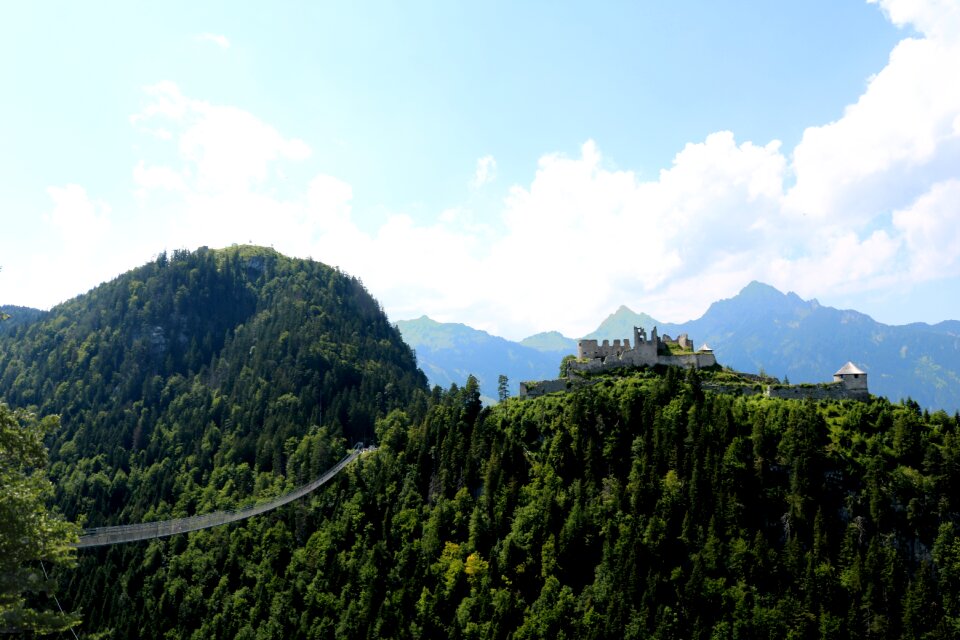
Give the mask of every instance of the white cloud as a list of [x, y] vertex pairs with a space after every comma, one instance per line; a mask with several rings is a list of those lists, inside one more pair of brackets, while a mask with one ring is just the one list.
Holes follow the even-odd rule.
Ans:
[[474, 178], [471, 182], [472, 188], [478, 188], [490, 183], [496, 179], [497, 166], [495, 158], [491, 155], [487, 155], [477, 159]]
[[176, 84], [170, 81], [163, 81], [143, 88], [143, 92], [150, 98], [149, 103], [143, 107], [139, 113], [133, 115], [129, 118], [133, 124], [138, 125], [154, 116], [162, 116], [172, 120], [180, 120], [186, 115], [192, 101], [183, 96]]
[[163, 166], [147, 166], [142, 159], [133, 170], [134, 183], [141, 188], [141, 193], [145, 193], [145, 190], [161, 189], [171, 191], [183, 191], [186, 187], [184, 181], [184, 177], [169, 167]]
[[912, 278], [922, 281], [960, 275], [960, 179], [952, 179], [936, 184], [908, 207], [893, 213], [893, 226], [901, 233], [910, 252], [909, 274]]
[[[583, 334], [616, 305], [656, 293], [675, 278], [698, 277], [705, 263], [728, 260], [734, 251], [741, 263], [757, 243], [740, 241], [742, 235], [763, 234], [762, 222], [776, 209], [785, 163], [776, 141], [764, 147], [736, 144], [731, 134], [723, 133], [709, 137], [704, 143], [688, 146], [656, 182], [642, 182], [632, 172], [605, 170], [601, 153], [591, 140], [584, 144], [577, 159], [555, 154], [543, 157], [532, 183], [511, 188], [501, 213], [504, 232], [477, 223], [469, 211], [444, 211], [433, 224], [418, 225], [405, 215], [392, 216], [376, 234], [362, 234], [342, 217], [337, 233], [322, 233], [315, 256], [324, 256], [363, 278], [396, 318], [427, 312], [438, 319], [465, 320], [494, 331], [516, 335], [561, 324]], [[697, 304], [712, 292], [683, 296]]]
[[225, 36], [220, 34], [206, 33], [196, 35], [196, 40], [203, 42], [211, 42], [223, 49], [228, 49], [230, 46], [230, 40]]
[[53, 210], [44, 218], [54, 227], [58, 234], [72, 243], [89, 247], [98, 243], [104, 237], [110, 226], [110, 206], [104, 202], [91, 200], [82, 186], [74, 184], [69, 184], [63, 187], [51, 186], [46, 189], [54, 204]]
[[136, 264], [122, 241], [109, 204], [103, 200], [91, 197], [85, 188], [75, 183], [62, 186], [51, 186], [46, 189], [52, 207], [40, 216], [47, 227], [43, 232], [43, 242], [29, 256], [25, 262], [12, 264], [3, 272], [4, 280], [3, 294], [6, 298], [28, 306], [47, 307], [72, 297]]
[[[303, 183], [275, 178], [289, 164], [309, 160], [312, 149], [239, 107], [217, 105], [185, 96], [173, 82], [145, 88], [146, 104], [130, 122], [157, 140], [167, 157], [145, 157], [132, 169], [142, 214], [155, 232], [137, 241], [147, 256], [164, 247], [220, 246], [250, 241], [336, 265], [361, 278], [396, 320], [426, 313], [440, 320], [463, 321], [513, 338], [556, 327], [571, 335], [585, 334], [620, 303], [667, 320], [680, 321], [698, 316], [710, 301], [735, 294], [747, 281], [756, 278], [807, 297], [873, 291], [960, 275], [960, 86], [960, 43], [956, 5], [933, 1], [883, 0], [880, 5], [894, 23], [913, 26], [920, 35], [907, 37], [895, 47], [887, 64], [836, 122], [808, 128], [796, 148], [785, 152], [779, 142], [738, 142], [733, 132], [716, 132], [679, 150], [670, 166], [650, 180], [609, 166], [596, 143], [587, 140], [576, 155], [544, 154], [530, 179], [504, 190], [501, 204], [492, 211], [453, 206], [419, 222], [403, 211], [389, 211], [375, 231], [357, 224], [353, 185], [324, 172]], [[48, 220], [67, 234], [91, 239], [110, 233], [109, 208], [90, 199], [80, 186], [50, 188], [56, 206]], [[497, 177], [494, 157], [479, 157], [470, 188], [489, 185]]]
[[920, 32], [926, 35], [937, 39], [955, 37], [960, 31], [960, 5], [954, 0], [866, 0], [872, 4], [879, 4], [890, 21], [897, 27], [912, 26]]
[[[470, 210], [455, 207], [438, 213], [435, 221], [418, 223], [402, 212], [390, 213], [379, 229], [366, 233], [354, 221], [352, 186], [331, 175], [319, 175], [283, 200], [270, 190], [274, 164], [307, 160], [311, 152], [305, 143], [284, 136], [249, 112], [184, 97], [172, 82], [148, 87], [149, 103], [131, 121], [150, 133], [159, 124], [172, 133], [177, 157], [169, 166], [141, 163], [135, 171], [136, 184], [153, 192], [180, 193], [183, 200], [164, 213], [170, 246], [222, 245], [251, 240], [296, 255], [310, 255], [360, 276], [396, 319], [426, 313], [442, 320], [459, 320], [514, 337], [558, 326], [573, 335], [587, 332], [608, 312], [624, 302], [670, 321], [696, 317], [715, 299], [732, 295], [753, 278], [806, 295], [877, 289], [912, 278], [939, 278], [956, 254], [948, 214], [956, 186], [949, 178], [931, 181], [930, 166], [948, 174], [958, 171], [949, 159], [960, 107], [953, 88], [935, 81], [953, 63], [939, 44], [907, 39], [897, 47], [887, 67], [870, 82], [863, 96], [836, 123], [809, 128], [790, 159], [776, 140], [763, 145], [736, 141], [733, 132], [718, 132], [685, 146], [654, 180], [642, 180], [631, 171], [609, 169], [594, 141], [584, 143], [577, 158], [552, 153], [542, 157], [531, 182], [508, 189], [495, 225], [480, 223]], [[496, 161], [487, 155], [478, 159], [472, 188], [488, 184], [495, 177]]]
[[[164, 82], [145, 88], [145, 92], [150, 101], [130, 120], [137, 126], [161, 138], [170, 139], [176, 135], [182, 169], [178, 171], [170, 167], [161, 168], [165, 174], [194, 175], [194, 189], [203, 192], [232, 192], [252, 188], [267, 181], [269, 165], [282, 160], [302, 161], [310, 157], [312, 151], [303, 140], [284, 137], [274, 128], [248, 112], [232, 106], [220, 106], [185, 97], [174, 83]], [[170, 133], [169, 127], [178, 130], [177, 134]]]
[[848, 106], [840, 119], [823, 126], [808, 128], [794, 153], [793, 165], [797, 184], [788, 195], [788, 206], [798, 212], [827, 220], [841, 212], [861, 223], [884, 208], [888, 211], [911, 201], [916, 193], [928, 187], [931, 174], [948, 165], [952, 172], [960, 160], [960, 119], [960, 46], [960, 10], [956, 1], [882, 0], [881, 5], [896, 25], [912, 25], [927, 36], [923, 38], [906, 38], [895, 47], [885, 68], [872, 78], [866, 90], [856, 103]]
[[352, 186], [334, 177], [321, 174], [312, 179], [308, 187], [307, 194], [307, 199], [310, 209], [320, 215], [319, 223], [322, 227], [333, 226], [347, 222], [351, 214], [350, 203], [353, 197]]

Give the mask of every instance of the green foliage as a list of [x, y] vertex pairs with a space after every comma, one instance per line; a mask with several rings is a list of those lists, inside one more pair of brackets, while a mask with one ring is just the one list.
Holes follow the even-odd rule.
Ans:
[[[308, 542], [310, 586], [289, 596], [309, 603], [296, 633], [323, 637], [325, 628], [341, 637], [635, 637], [639, 638], [810, 637], [956, 637], [956, 611], [954, 511], [956, 474], [937, 462], [957, 445], [958, 419], [941, 414], [926, 418], [905, 405], [810, 402], [736, 397], [698, 391], [699, 375], [684, 378], [669, 370], [661, 377], [647, 374], [604, 381], [582, 391], [477, 410], [465, 388], [435, 395], [423, 422], [397, 412], [380, 426], [382, 448], [351, 477], [351, 485]], [[892, 445], [906, 440], [893, 425], [918, 418], [916, 437], [921, 445], [921, 468], [909, 467]], [[298, 567], [287, 567], [287, 580], [294, 581]]]
[[65, 630], [79, 622], [78, 616], [53, 610], [53, 602], [48, 599], [57, 585], [48, 577], [46, 567], [73, 566], [75, 551], [69, 546], [76, 538], [78, 528], [50, 510], [47, 503], [52, 496], [52, 488], [44, 469], [47, 457], [42, 437], [58, 427], [55, 416], [38, 422], [32, 415], [11, 412], [6, 405], [0, 403], [0, 632], [12, 631], [46, 633]]
[[[220, 251], [175, 251], [101, 286], [0, 337], [0, 398], [40, 414], [61, 414], [62, 427], [49, 437], [52, 478], [56, 485], [56, 502], [67, 516], [95, 526], [148, 521], [239, 507], [280, 493], [316, 477], [342, 456], [344, 445], [373, 440], [376, 421], [401, 406], [413, 411], [426, 402], [425, 382], [411, 352], [358, 280], [316, 262], [286, 258], [266, 248], [235, 247]], [[274, 570], [287, 565], [289, 553], [274, 554], [274, 540], [306, 542], [315, 527], [303, 504], [285, 508], [290, 520], [278, 525], [267, 517], [214, 534], [196, 534], [202, 551], [191, 551], [186, 536], [159, 544], [168, 560], [159, 561], [146, 544], [82, 553], [64, 600], [85, 610], [85, 630], [114, 629], [118, 637], [142, 636], [144, 620], [150, 618], [157, 634], [195, 624], [210, 592], [243, 598], [240, 583], [274, 592], [271, 580], [219, 582], [221, 563], [231, 558], [236, 575], [252, 575], [251, 562]], [[169, 557], [192, 552], [197, 558], [183, 578], [164, 582]], [[215, 558], [207, 556], [209, 539], [219, 545]], [[147, 582], [154, 591], [129, 594]], [[131, 597], [143, 608], [127, 608]], [[150, 574], [143, 563], [162, 568]], [[238, 536], [247, 542], [227, 544]]]
[[[711, 392], [711, 386], [756, 384], [729, 372], [691, 373], [669, 368], [593, 376], [589, 388], [484, 408], [477, 379], [428, 393], [408, 351], [357, 282], [315, 263], [289, 261], [268, 251], [242, 248], [224, 252], [177, 253], [91, 293], [99, 302], [79, 298], [15, 333], [25, 346], [0, 342], [0, 393], [63, 415], [63, 429], [51, 438], [58, 499], [68, 513], [85, 513], [99, 524], [160, 518], [228, 508], [280, 492], [325, 468], [342, 450], [344, 438], [378, 438], [380, 449], [359, 459], [309, 499], [240, 524], [160, 540], [83, 552], [66, 597], [86, 610], [86, 631], [113, 630], [116, 637], [275, 638], [533, 638], [954, 638], [960, 630], [960, 416], [922, 413], [915, 403], [785, 400]], [[166, 309], [154, 317], [146, 304]]]
[[702, 391], [699, 375], [667, 370], [603, 380], [576, 392], [482, 408], [476, 382], [435, 392], [423, 412], [395, 410], [377, 422], [380, 449], [349, 469], [305, 509], [254, 520], [248, 525], [99, 553], [104, 585], [118, 573], [127, 605], [99, 623], [160, 637], [168, 632], [199, 637], [449, 637], [688, 638], [821, 637], [846, 638], [955, 637], [960, 625], [960, 556], [956, 517], [960, 421], [943, 413], [923, 415], [910, 405], [745, 398]]
[[507, 376], [501, 373], [498, 377], [498, 401], [503, 402], [509, 398], [509, 380]]
[[681, 347], [678, 343], [672, 342], [664, 342], [663, 344], [667, 351], [669, 355], [678, 355], [691, 354], [695, 352], [691, 349]]

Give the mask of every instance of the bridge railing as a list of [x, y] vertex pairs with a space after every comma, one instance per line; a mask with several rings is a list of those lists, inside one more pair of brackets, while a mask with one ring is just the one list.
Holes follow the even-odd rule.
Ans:
[[75, 547], [82, 548], [116, 544], [157, 538], [214, 527], [244, 519], [270, 511], [307, 495], [334, 477], [348, 464], [364, 452], [374, 448], [363, 449], [361, 442], [356, 448], [320, 477], [272, 500], [234, 510], [228, 510], [162, 521], [135, 524], [99, 527], [84, 529]]

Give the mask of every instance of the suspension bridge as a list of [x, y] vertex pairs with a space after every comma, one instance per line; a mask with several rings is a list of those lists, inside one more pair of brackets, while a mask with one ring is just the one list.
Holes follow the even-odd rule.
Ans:
[[272, 500], [235, 510], [230, 510], [169, 520], [136, 524], [100, 527], [84, 529], [75, 546], [80, 549], [92, 547], [118, 544], [164, 537], [213, 527], [238, 521], [271, 511], [311, 493], [334, 477], [346, 466], [366, 451], [375, 450], [374, 446], [366, 449], [360, 444], [335, 465], [318, 478]]

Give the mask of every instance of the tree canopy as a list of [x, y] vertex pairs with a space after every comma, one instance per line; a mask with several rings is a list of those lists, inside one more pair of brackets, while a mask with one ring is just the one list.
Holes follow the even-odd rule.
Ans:
[[316, 262], [288, 260], [266, 249], [239, 248], [165, 256], [0, 337], [0, 397], [41, 414], [61, 414], [62, 426], [48, 437], [57, 504], [71, 518], [86, 516], [91, 524], [139, 522], [242, 506], [303, 483], [329, 467], [349, 441], [375, 439], [380, 445], [305, 500], [238, 524], [163, 539], [83, 551], [65, 586], [65, 599], [84, 611], [84, 632], [113, 632], [116, 637], [279, 638], [854, 638], [956, 638], [960, 628], [960, 415], [922, 412], [914, 402], [799, 401], [715, 392], [705, 379], [725, 374], [662, 369], [596, 375], [584, 388], [534, 399], [510, 398], [484, 408], [476, 378], [429, 391], [407, 347], [359, 282]]
[[77, 527], [64, 519], [48, 506], [54, 492], [45, 472], [47, 453], [43, 443], [44, 436], [57, 428], [58, 421], [54, 416], [38, 421], [34, 416], [11, 411], [5, 404], [0, 404], [0, 630], [31, 631], [45, 633], [64, 630], [79, 623], [78, 616], [53, 609], [54, 602], [50, 598], [56, 583], [48, 577], [46, 564], [52, 569], [56, 567], [72, 567], [75, 562], [75, 552], [70, 545], [77, 537]]

